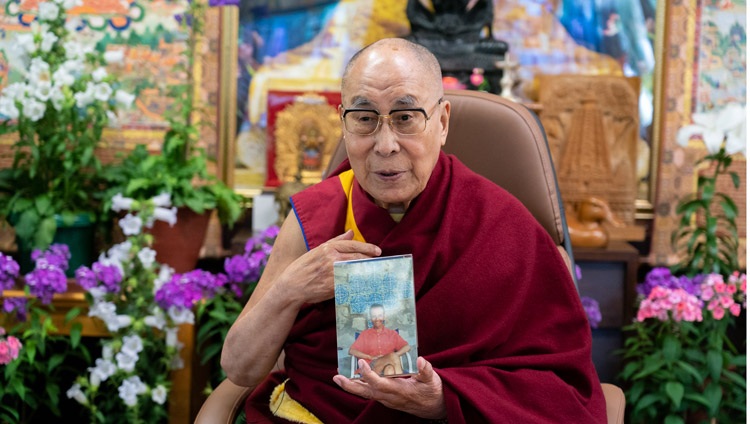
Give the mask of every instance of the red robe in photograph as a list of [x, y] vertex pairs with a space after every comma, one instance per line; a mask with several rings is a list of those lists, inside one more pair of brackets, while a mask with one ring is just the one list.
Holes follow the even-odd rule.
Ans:
[[[351, 176], [347, 160], [329, 178], [291, 197], [300, 224], [309, 250], [355, 226], [359, 237], [382, 248], [382, 256], [413, 254], [414, 267], [418, 353], [431, 363], [442, 380], [449, 423], [606, 423], [606, 404], [591, 357], [591, 332], [571, 276], [551, 238], [519, 201], [490, 181], [474, 173], [454, 157], [442, 153], [424, 191], [412, 203], [401, 221], [397, 224], [385, 209], [379, 208]], [[249, 422], [260, 411], [268, 411], [268, 401], [272, 387], [288, 378], [286, 393], [325, 423], [400, 423], [429, 422], [344, 391], [331, 380], [338, 373], [334, 300], [321, 303], [307, 305], [300, 311], [285, 344], [285, 371], [271, 374], [248, 399]]]

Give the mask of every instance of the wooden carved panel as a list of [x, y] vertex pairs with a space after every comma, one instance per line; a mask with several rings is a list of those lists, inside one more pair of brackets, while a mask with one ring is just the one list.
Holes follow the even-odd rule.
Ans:
[[543, 77], [540, 88], [540, 102], [544, 105], [541, 119], [547, 133], [563, 199], [567, 208], [593, 195], [608, 202], [613, 214], [627, 225], [635, 223], [635, 201], [637, 194], [636, 170], [639, 138], [638, 99], [638, 80], [617, 76], [560, 75]]

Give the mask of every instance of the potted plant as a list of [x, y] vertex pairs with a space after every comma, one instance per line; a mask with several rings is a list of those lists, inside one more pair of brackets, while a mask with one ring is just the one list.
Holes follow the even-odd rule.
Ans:
[[[136, 199], [146, 199], [162, 194], [169, 194], [173, 205], [177, 207], [179, 216], [178, 222], [187, 226], [190, 233], [197, 242], [197, 250], [202, 246], [210, 212], [216, 210], [221, 223], [231, 226], [239, 217], [242, 211], [242, 197], [208, 171], [208, 161], [205, 149], [199, 147], [200, 129], [207, 119], [201, 119], [204, 111], [196, 102], [194, 70], [197, 49], [204, 29], [207, 5], [201, 1], [192, 1], [187, 4], [186, 14], [175, 17], [187, 34], [184, 60], [176, 65], [176, 70], [184, 75], [184, 83], [172, 86], [170, 94], [174, 101], [166, 116], [169, 127], [165, 134], [160, 154], [152, 154], [142, 145], [137, 146], [120, 164], [109, 169], [105, 174], [109, 187], [105, 198], [110, 198], [117, 193]], [[173, 234], [168, 237], [156, 237], [157, 251], [162, 252], [159, 245], [170, 240], [177, 241], [183, 258], [191, 256], [186, 250], [185, 239]], [[185, 271], [193, 268], [198, 253], [196, 249], [192, 261], [188, 260], [178, 271]], [[105, 200], [105, 210], [109, 210], [110, 204]]]
[[[102, 168], [95, 151], [100, 141], [103, 129], [118, 106], [127, 107], [133, 102], [133, 96], [119, 89], [118, 83], [106, 70], [107, 59], [116, 60], [120, 58], [74, 41], [66, 23], [66, 11], [76, 5], [75, 0], [39, 2], [36, 19], [30, 32], [16, 35], [14, 56], [24, 65], [19, 68], [23, 78], [6, 86], [0, 95], [0, 134], [11, 134], [16, 139], [11, 146], [13, 159], [12, 167], [0, 170], [0, 214], [15, 228], [22, 269], [29, 269], [28, 255], [34, 247], [43, 249], [50, 245], [63, 227], [81, 226], [89, 230], [66, 244], [74, 247], [71, 268], [89, 260], [93, 252], [92, 242], [93, 224], [98, 205], [91, 193], [96, 193]], [[78, 249], [83, 245], [88, 246], [82, 253]]]
[[739, 187], [739, 177], [729, 170], [733, 155], [744, 153], [746, 137], [745, 111], [743, 106], [731, 104], [713, 111], [693, 114], [693, 124], [682, 128], [678, 135], [678, 143], [686, 147], [692, 137], [700, 136], [709, 152], [695, 164], [702, 170], [698, 178], [696, 193], [688, 196], [678, 204], [676, 211], [681, 216], [680, 227], [674, 232], [672, 241], [680, 260], [671, 268], [661, 267], [653, 269], [638, 287], [638, 318], [625, 329], [627, 336], [622, 354], [626, 364], [622, 373], [632, 422], [690, 423], [695, 422], [738, 422], [746, 420], [746, 353], [737, 349], [729, 332], [742, 317], [746, 304], [746, 275], [739, 272], [738, 250], [739, 242], [736, 221], [738, 209], [730, 195], [717, 191], [717, 180], [730, 177], [735, 190]]

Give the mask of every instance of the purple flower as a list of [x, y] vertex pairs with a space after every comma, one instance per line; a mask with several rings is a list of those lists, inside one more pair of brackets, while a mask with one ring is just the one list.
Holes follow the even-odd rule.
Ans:
[[33, 250], [31, 257], [36, 263], [38, 268], [41, 265], [48, 265], [57, 267], [64, 271], [68, 269], [68, 262], [71, 256], [68, 245], [63, 244], [52, 244], [48, 249], [43, 252], [38, 249]]
[[75, 274], [75, 278], [78, 284], [85, 290], [89, 290], [97, 285], [97, 281], [95, 273], [89, 268], [85, 266], [81, 266], [76, 270]]
[[224, 269], [230, 281], [235, 282], [245, 282], [249, 280], [249, 277], [252, 271], [248, 261], [244, 255], [236, 255], [225, 259]]
[[155, 294], [155, 300], [160, 307], [165, 311], [174, 306], [191, 309], [202, 297], [202, 291], [195, 284], [191, 284], [191, 279], [184, 279], [182, 274], [175, 274], [169, 282], [165, 283]]
[[67, 289], [67, 279], [63, 270], [57, 266], [43, 265], [40, 266], [40, 262], [37, 262], [37, 268], [25, 276], [26, 284], [29, 286], [31, 294], [39, 298], [43, 305], [51, 303], [53, 295], [57, 293], [64, 293]]
[[120, 290], [120, 284], [122, 281], [123, 277], [118, 267], [114, 265], [104, 265], [99, 262], [95, 262], [92, 266], [97, 279], [98, 279], [109, 293], [118, 293]]
[[27, 299], [24, 297], [9, 297], [4, 299], [2, 309], [4, 313], [10, 313], [14, 311], [16, 312], [16, 319], [21, 322], [25, 322], [27, 318]]
[[699, 274], [693, 277], [681, 276], [679, 278], [671, 274], [670, 268], [662, 267], [658, 267], [653, 269], [647, 274], [643, 283], [637, 285], [637, 293], [647, 298], [655, 287], [662, 287], [668, 289], [682, 289], [692, 295], [697, 296], [700, 294], [700, 286], [705, 276]]
[[597, 328], [602, 319], [600, 308], [598, 302], [594, 299], [586, 296], [582, 296], [581, 299], [582, 304], [587, 317], [592, 328]]
[[210, 7], [231, 6], [239, 6], [240, 2], [239, 0], [209, 0], [209, 5]]
[[15, 286], [15, 281], [19, 275], [19, 265], [12, 257], [0, 253], [0, 291], [11, 289]]
[[278, 226], [274, 225], [269, 227], [261, 233], [261, 237], [268, 240], [273, 241], [278, 236], [280, 229]]

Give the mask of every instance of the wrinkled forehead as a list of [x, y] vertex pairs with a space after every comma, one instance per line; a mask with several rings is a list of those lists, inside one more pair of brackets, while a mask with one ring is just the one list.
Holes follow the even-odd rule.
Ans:
[[[388, 101], [388, 107], [395, 108], [407, 108], [420, 106], [421, 104], [417, 96], [409, 94], [395, 97], [395, 98]], [[366, 95], [352, 95], [348, 102], [347, 107], [354, 108], [370, 108], [375, 109], [379, 106], [379, 102]]]

